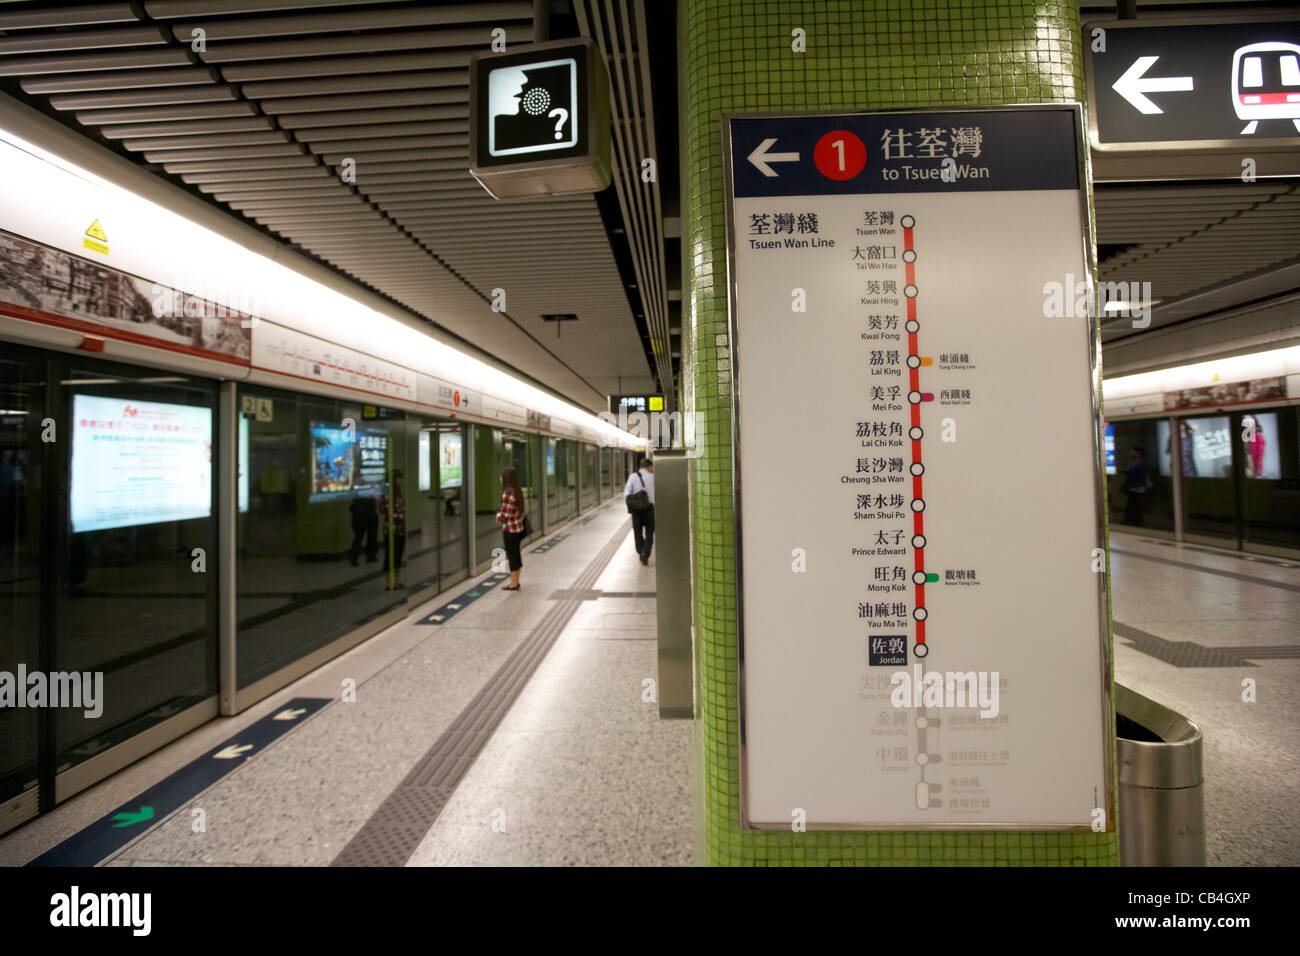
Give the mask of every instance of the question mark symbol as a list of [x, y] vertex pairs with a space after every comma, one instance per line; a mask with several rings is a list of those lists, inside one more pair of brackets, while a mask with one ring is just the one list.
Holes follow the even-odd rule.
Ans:
[[569, 115], [568, 111], [563, 108], [557, 108], [547, 113], [548, 117], [554, 117], [559, 116], [555, 128], [555, 139], [559, 140], [563, 138], [561, 130], [563, 126], [568, 119]]

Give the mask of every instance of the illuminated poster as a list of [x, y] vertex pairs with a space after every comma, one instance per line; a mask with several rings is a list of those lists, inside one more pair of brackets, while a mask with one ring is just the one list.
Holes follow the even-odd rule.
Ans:
[[238, 511], [243, 514], [249, 510], [249, 462], [250, 420], [246, 415], [239, 415], [239, 424], [238, 489]]
[[462, 480], [462, 449], [461, 434], [454, 432], [439, 432], [439, 465], [440, 487], [445, 488], [460, 488]]
[[349, 496], [353, 493], [380, 494], [384, 490], [388, 436], [384, 431], [360, 428], [350, 429], [313, 422], [310, 427], [312, 450], [312, 471], [309, 501], [316, 502]]
[[[1078, 107], [1054, 106], [834, 115], [733, 116], [728, 120], [734, 298], [731, 337], [736, 450], [738, 655], [741, 696], [741, 824], [753, 828], [936, 828], [1113, 829], [1106, 593], [1093, 554], [1103, 546], [1102, 430], [1097, 415], [1093, 312], [1087, 304], [1087, 225]], [[800, 463], [795, 494], [789, 468], [774, 467], [768, 450], [779, 435], [782, 460]]]
[[418, 490], [423, 492], [430, 490], [430, 433], [426, 431], [420, 431], [418, 438]]
[[73, 415], [70, 511], [73, 532], [81, 532], [207, 517], [211, 506], [211, 412], [208, 408], [101, 396], [73, 395]]

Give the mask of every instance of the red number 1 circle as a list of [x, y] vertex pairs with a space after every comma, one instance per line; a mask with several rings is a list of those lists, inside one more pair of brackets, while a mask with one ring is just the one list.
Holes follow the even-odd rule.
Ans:
[[836, 130], [827, 133], [819, 139], [814, 149], [814, 162], [819, 171], [829, 179], [840, 181], [848, 180], [858, 175], [865, 168], [867, 156], [866, 148], [861, 139], [851, 132], [840, 130]]

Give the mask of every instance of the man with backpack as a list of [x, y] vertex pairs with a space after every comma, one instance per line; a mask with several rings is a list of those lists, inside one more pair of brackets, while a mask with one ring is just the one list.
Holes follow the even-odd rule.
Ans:
[[654, 530], [654, 479], [653, 462], [643, 457], [638, 464], [638, 470], [630, 476], [625, 487], [625, 500], [628, 511], [632, 517], [634, 541], [642, 565], [648, 565], [653, 544]]

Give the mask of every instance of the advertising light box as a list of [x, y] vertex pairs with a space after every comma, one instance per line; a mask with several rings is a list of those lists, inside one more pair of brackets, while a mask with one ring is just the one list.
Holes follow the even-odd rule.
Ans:
[[460, 488], [462, 481], [462, 442], [460, 433], [444, 432], [439, 432], [439, 464], [440, 488]]
[[374, 495], [382, 493], [385, 486], [385, 473], [389, 434], [383, 431], [362, 428], [345, 429], [335, 425], [315, 422], [310, 425], [313, 458], [312, 479], [309, 500], [314, 503], [350, 496], [355, 493]]
[[73, 395], [73, 415], [70, 510], [72, 529], [76, 533], [207, 517], [211, 507], [211, 412], [208, 408], [89, 395]]

